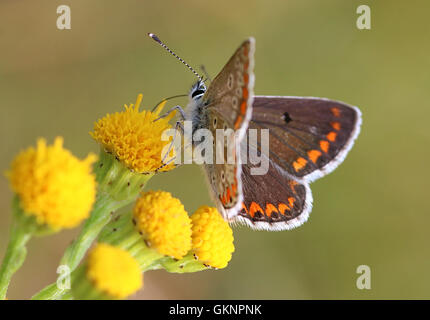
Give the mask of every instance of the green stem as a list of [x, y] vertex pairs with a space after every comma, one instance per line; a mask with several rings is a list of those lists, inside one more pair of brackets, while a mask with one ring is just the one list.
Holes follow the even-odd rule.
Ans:
[[[103, 228], [110, 220], [113, 212], [124, 205], [123, 202], [112, 201], [108, 195], [102, 195], [97, 198], [94, 208], [89, 219], [86, 220], [82, 229], [78, 236], [66, 250], [60, 262], [60, 265], [67, 265], [71, 271], [75, 270], [87, 251]], [[31, 298], [35, 300], [48, 300], [57, 299], [67, 292], [67, 290], [59, 289], [55, 282], [43, 289]]]
[[128, 251], [138, 262], [141, 269], [143, 271], [147, 269], [154, 264], [160, 259], [164, 257], [164, 255], [160, 253], [155, 249], [147, 247], [142, 235], [138, 232], [132, 222], [132, 211], [119, 215], [115, 220], [110, 222], [104, 229], [99, 236], [98, 241], [110, 244]]
[[82, 229], [78, 236], [66, 250], [60, 262], [60, 265], [67, 265], [72, 272], [77, 266], [84, 256], [87, 250], [91, 245], [102, 229], [110, 220], [112, 213], [118, 208], [118, 204], [110, 200], [109, 196], [103, 195], [98, 198], [90, 218], [86, 220]]
[[64, 294], [68, 292], [67, 291], [61, 290], [57, 287], [57, 283], [55, 282], [47, 286], [31, 298], [33, 300], [52, 300], [61, 299]]
[[11, 279], [14, 273], [20, 268], [23, 263], [25, 259], [27, 250], [25, 246], [27, 242], [31, 237], [31, 234], [20, 232], [19, 228], [13, 228], [7, 249], [0, 271], [0, 300], [4, 300], [6, 296], [7, 290]]
[[162, 268], [171, 273], [191, 273], [211, 269], [209, 266], [207, 266], [195, 258], [194, 254], [191, 252], [186, 255], [186, 256], [179, 260], [174, 259], [170, 257], [166, 257], [158, 261], [158, 265], [151, 266], [151, 269], [147, 270], [154, 270]]
[[74, 297], [72, 293], [70, 292], [72, 291], [69, 291], [67, 292], [58, 299], [65, 300], [74, 300]]
[[32, 223], [25, 223], [31, 220], [31, 218], [27, 218], [19, 207], [18, 200], [15, 196], [12, 206], [13, 214], [13, 219], [10, 234], [9, 242], [0, 270], [0, 300], [5, 300], [10, 281], [13, 275], [22, 265], [25, 259], [27, 250], [25, 246], [32, 235], [32, 228], [27, 227]]

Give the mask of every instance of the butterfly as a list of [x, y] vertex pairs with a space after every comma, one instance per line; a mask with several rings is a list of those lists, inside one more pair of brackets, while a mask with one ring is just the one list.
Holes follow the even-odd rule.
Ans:
[[[241, 44], [218, 75], [213, 79], [208, 87], [202, 79], [186, 62], [177, 56], [154, 35], [149, 35], [191, 69], [199, 78], [190, 91], [187, 109], [183, 114], [184, 119], [192, 122], [193, 131], [201, 129], [209, 130], [215, 137], [217, 129], [230, 129], [236, 132], [234, 143], [234, 162], [208, 163], [203, 164], [212, 196], [220, 212], [229, 223], [245, 224], [254, 229], [275, 231], [292, 229], [301, 225], [307, 220], [312, 209], [313, 198], [309, 184], [331, 172], [345, 159], [360, 131], [361, 121], [361, 113], [359, 109], [341, 102], [322, 98], [283, 96], [254, 96], [254, 66], [255, 38], [249, 38]], [[240, 161], [249, 154], [251, 149], [261, 156], [267, 158], [268, 166], [265, 174], [252, 174], [255, 163]], [[254, 129], [268, 132], [268, 153], [263, 154], [261, 143], [246, 138], [248, 131]]]

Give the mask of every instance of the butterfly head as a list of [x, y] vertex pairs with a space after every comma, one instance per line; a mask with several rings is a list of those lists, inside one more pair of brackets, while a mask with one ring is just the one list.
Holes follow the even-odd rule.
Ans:
[[192, 87], [189, 93], [189, 99], [192, 100], [196, 101], [202, 98], [205, 93], [207, 89], [207, 88], [203, 81], [199, 80], [198, 80]]

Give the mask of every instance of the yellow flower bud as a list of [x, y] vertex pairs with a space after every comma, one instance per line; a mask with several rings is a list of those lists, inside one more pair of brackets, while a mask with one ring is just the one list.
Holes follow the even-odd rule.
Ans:
[[191, 248], [191, 221], [181, 202], [177, 199], [173, 197], [170, 193], [161, 191], [151, 191], [143, 193], [136, 203], [133, 211], [134, 221], [137, 227], [150, 247], [157, 249], [162, 254], [173, 257], [180, 260]]
[[123, 299], [139, 290], [143, 284], [143, 276], [140, 270], [139, 265], [135, 259], [126, 251], [116, 247], [107, 244], [99, 243], [89, 254], [87, 263], [86, 272], [87, 278], [97, 290], [114, 299]]
[[191, 216], [192, 224], [192, 249], [199, 261], [214, 268], [225, 268], [230, 260], [234, 251], [233, 238], [233, 234], [232, 230], [226, 221], [222, 217], [215, 207], [202, 206]]

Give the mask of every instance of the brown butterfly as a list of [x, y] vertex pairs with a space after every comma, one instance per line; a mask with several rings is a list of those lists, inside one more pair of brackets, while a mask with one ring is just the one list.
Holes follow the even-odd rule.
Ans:
[[[181, 111], [184, 120], [191, 121], [193, 132], [204, 129], [210, 131], [215, 138], [217, 130], [230, 130], [235, 132], [233, 149], [234, 161], [228, 161], [229, 147], [223, 144], [224, 161], [203, 164], [210, 186], [212, 196], [224, 218], [231, 223], [243, 223], [255, 229], [276, 230], [290, 229], [299, 226], [307, 220], [312, 207], [312, 195], [309, 183], [333, 171], [346, 157], [360, 131], [361, 113], [359, 109], [344, 103], [322, 98], [275, 96], [254, 96], [254, 63], [255, 41], [252, 37], [242, 43], [221, 71], [207, 87], [201, 77], [183, 60], [176, 55], [153, 34], [148, 34], [155, 40], [180, 60], [196, 74], [199, 79], [189, 92], [189, 102], [186, 112]], [[241, 161], [250, 157], [251, 152], [267, 163], [265, 174], [252, 174], [259, 166], [251, 161]], [[248, 136], [249, 130], [268, 132], [268, 139], [264, 144]], [[215, 141], [214, 148], [216, 153], [216, 146], [219, 141]], [[267, 146], [267, 152], [262, 151]]]

